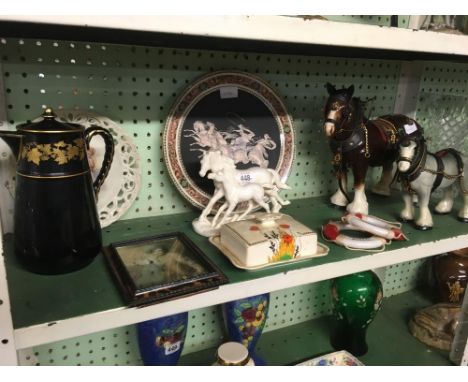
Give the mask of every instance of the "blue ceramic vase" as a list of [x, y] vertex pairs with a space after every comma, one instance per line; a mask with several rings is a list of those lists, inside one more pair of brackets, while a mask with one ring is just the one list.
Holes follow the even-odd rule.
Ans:
[[142, 322], [137, 324], [137, 331], [139, 348], [142, 359], [145, 366], [176, 366], [182, 352], [187, 329], [188, 317], [188, 313], [185, 312], [169, 316]]
[[251, 356], [254, 357], [254, 349], [261, 335], [267, 319], [268, 313], [270, 295], [267, 293], [229, 302], [223, 304], [223, 313], [226, 329], [230, 340], [242, 343], [248, 349]]

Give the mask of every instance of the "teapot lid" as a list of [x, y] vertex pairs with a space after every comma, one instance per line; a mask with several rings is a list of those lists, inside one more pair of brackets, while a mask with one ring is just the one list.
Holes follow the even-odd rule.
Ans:
[[56, 120], [56, 115], [51, 108], [45, 108], [41, 116], [41, 120], [37, 122], [24, 123], [17, 126], [17, 130], [24, 132], [39, 133], [59, 133], [78, 132], [82, 132], [84, 129], [84, 127], [78, 124], [60, 122]]

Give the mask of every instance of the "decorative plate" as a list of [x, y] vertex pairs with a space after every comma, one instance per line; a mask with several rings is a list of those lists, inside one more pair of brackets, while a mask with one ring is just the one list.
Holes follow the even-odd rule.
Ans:
[[[4, 233], [11, 232], [13, 231], [14, 201], [15, 193], [16, 160], [10, 148], [4, 140], [0, 139], [0, 204], [2, 208], [1, 215], [1, 221], [3, 225], [3, 229]], [[0, 129], [4, 130], [8, 130], [8, 123], [0, 121]]]
[[[294, 132], [292, 119], [278, 95], [265, 81], [248, 73], [223, 71], [211, 73], [198, 79], [185, 90], [175, 103], [166, 122], [164, 134], [164, 156], [171, 178], [182, 195], [192, 204], [201, 209], [206, 206], [214, 191], [213, 181], [199, 175], [201, 158], [204, 152], [210, 150], [218, 150], [233, 159], [238, 169], [243, 169], [255, 166], [267, 167], [277, 170], [282, 181], [286, 182], [294, 158]], [[220, 207], [216, 205], [214, 211]]]
[[255, 266], [248, 266], [241, 264], [231, 251], [221, 244], [220, 236], [213, 236], [209, 238], [209, 241], [223, 253], [231, 262], [234, 266], [241, 269], [253, 271], [276, 266], [288, 264], [315, 258], [320, 257], [327, 255], [329, 251], [329, 247], [318, 242], [317, 243], [317, 251], [314, 255], [302, 256], [292, 259], [270, 263], [267, 263]]
[[[78, 123], [86, 128], [95, 125], [108, 129], [114, 138], [115, 148], [114, 158], [108, 175], [99, 192], [97, 204], [99, 218], [102, 229], [103, 228], [118, 220], [131, 206], [135, 200], [139, 192], [141, 183], [141, 174], [140, 159], [138, 151], [132, 140], [120, 126], [109, 118], [88, 111], [76, 110], [57, 110], [56, 113], [59, 121], [65, 122]], [[97, 136], [91, 140], [90, 146], [92, 150], [88, 152], [93, 180], [98, 175], [104, 155], [105, 149], [104, 143], [101, 137]]]
[[302, 362], [295, 366], [364, 366], [364, 364], [351, 354], [344, 350], [340, 351], [331, 353]]

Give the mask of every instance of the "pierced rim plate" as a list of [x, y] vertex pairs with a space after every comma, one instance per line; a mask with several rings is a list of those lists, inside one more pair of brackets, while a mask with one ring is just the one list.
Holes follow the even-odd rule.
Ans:
[[[173, 106], [167, 119], [163, 139], [164, 157], [168, 171], [175, 185], [182, 195], [192, 204], [201, 209], [205, 207], [213, 194], [213, 181], [199, 176], [201, 153], [210, 149], [221, 149], [235, 160], [236, 167], [242, 169], [258, 165], [275, 169], [279, 174], [282, 181], [286, 183], [294, 158], [294, 134], [293, 121], [281, 99], [267, 82], [248, 73], [232, 71], [212, 72], [196, 80], [182, 93]], [[217, 203], [212, 212], [216, 212], [221, 204]]]
[[317, 242], [317, 251], [314, 255], [303, 256], [293, 259], [280, 261], [272, 263], [268, 263], [249, 267], [242, 264], [239, 261], [231, 251], [221, 244], [220, 236], [213, 236], [209, 238], [210, 242], [216, 247], [230, 260], [232, 264], [238, 268], [251, 271], [277, 266], [288, 264], [310, 259], [324, 256], [328, 255], [329, 251], [329, 247], [323, 244]]
[[[55, 110], [58, 120], [65, 122], [77, 123], [87, 128], [93, 125], [99, 126], [108, 129], [114, 138], [115, 149], [114, 158], [108, 175], [99, 192], [97, 204], [98, 214], [101, 226], [103, 228], [120, 219], [128, 210], [132, 205], [139, 193], [141, 184], [141, 170], [140, 157], [137, 149], [131, 138], [124, 129], [115, 122], [104, 116], [89, 111], [77, 110]], [[95, 152], [91, 156], [95, 164], [91, 172], [93, 181], [97, 175], [100, 169], [105, 150], [104, 142], [102, 138], [98, 136], [91, 140], [90, 146]]]

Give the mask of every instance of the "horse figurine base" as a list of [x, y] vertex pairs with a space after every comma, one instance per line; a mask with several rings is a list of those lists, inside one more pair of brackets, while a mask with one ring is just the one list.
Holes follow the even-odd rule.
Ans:
[[400, 146], [398, 164], [402, 186], [403, 198], [405, 206], [400, 215], [401, 220], [406, 222], [415, 220], [413, 200], [412, 195], [417, 193], [420, 210], [419, 218], [415, 221], [416, 228], [423, 230], [430, 230], [433, 226], [433, 220], [428, 206], [431, 193], [439, 188], [443, 190], [443, 196], [435, 208], [435, 212], [439, 214], [447, 214], [451, 212], [453, 205], [453, 194], [452, 189], [457, 181], [463, 198], [463, 206], [458, 214], [458, 220], [468, 223], [468, 184], [464, 177], [464, 168], [467, 163], [467, 159], [454, 149], [446, 149], [433, 154], [428, 152], [426, 144], [423, 137], [402, 140]]
[[[207, 237], [211, 237], [219, 235], [221, 226], [214, 221], [214, 216], [202, 218], [201, 217], [197, 218], [192, 221], [192, 226], [195, 232], [200, 235]], [[251, 219], [255, 219], [257, 216], [256, 212], [252, 214], [248, 214], [241, 220]], [[241, 214], [234, 214], [228, 221], [238, 221]]]
[[210, 237], [214, 236], [219, 235], [219, 228], [215, 228], [212, 223], [208, 218], [200, 219], [202, 218], [197, 218], [192, 221], [192, 226], [195, 232], [201, 236]]

